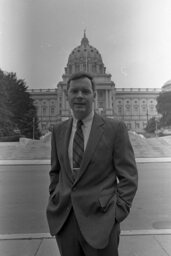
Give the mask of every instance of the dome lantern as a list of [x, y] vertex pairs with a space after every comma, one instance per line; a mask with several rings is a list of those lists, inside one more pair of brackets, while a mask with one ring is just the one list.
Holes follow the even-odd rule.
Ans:
[[89, 45], [89, 42], [86, 36], [86, 33], [84, 29], [84, 36], [81, 41], [81, 46], [87, 47], [85, 46]]

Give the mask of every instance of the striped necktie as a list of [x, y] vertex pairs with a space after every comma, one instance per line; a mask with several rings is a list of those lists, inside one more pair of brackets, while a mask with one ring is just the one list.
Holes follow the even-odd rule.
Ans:
[[80, 168], [81, 162], [83, 157], [84, 149], [84, 139], [83, 132], [81, 127], [83, 124], [82, 120], [78, 120], [77, 123], [77, 128], [74, 136], [73, 145], [73, 168]]

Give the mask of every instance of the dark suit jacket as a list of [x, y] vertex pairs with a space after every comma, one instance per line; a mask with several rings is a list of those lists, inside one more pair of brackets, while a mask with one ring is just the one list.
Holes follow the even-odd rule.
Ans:
[[112, 227], [116, 220], [120, 222], [125, 219], [129, 212], [131, 204], [137, 189], [137, 170], [132, 147], [129, 140], [127, 129], [124, 123], [117, 120], [104, 118], [95, 114], [88, 142], [81, 166], [78, 178], [73, 183], [72, 173], [68, 156], [68, 147], [72, 125], [72, 119], [65, 121], [54, 127], [52, 134], [51, 160], [50, 181], [49, 191], [50, 195], [47, 210], [47, 217], [51, 234], [54, 235], [58, 233], [66, 220], [72, 207], [73, 207], [80, 229], [86, 241], [92, 246], [96, 248], [104, 248], [107, 244]]

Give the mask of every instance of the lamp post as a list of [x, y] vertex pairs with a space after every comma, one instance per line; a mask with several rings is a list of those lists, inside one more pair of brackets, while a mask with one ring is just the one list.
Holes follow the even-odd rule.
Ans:
[[147, 119], [147, 124], [148, 122], [148, 104], [147, 107], [147, 113], [146, 111]]
[[158, 129], [158, 126], [159, 118], [155, 117], [155, 134], [157, 138], [158, 134], [157, 136], [158, 131], [157, 133]]
[[35, 117], [33, 117], [33, 141], [35, 137]]
[[155, 116], [155, 135], [157, 138], [157, 120]]

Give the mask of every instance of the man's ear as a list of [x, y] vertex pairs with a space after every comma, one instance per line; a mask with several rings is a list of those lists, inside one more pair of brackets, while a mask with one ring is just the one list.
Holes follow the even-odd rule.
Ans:
[[94, 91], [94, 100], [96, 97], [97, 93], [98, 92]]

